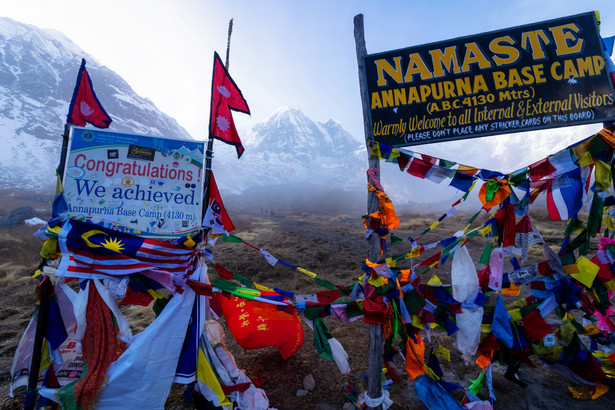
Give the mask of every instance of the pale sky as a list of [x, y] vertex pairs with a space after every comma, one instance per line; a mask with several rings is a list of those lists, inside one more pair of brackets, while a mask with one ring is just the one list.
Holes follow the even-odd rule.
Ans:
[[[123, 77], [138, 94], [153, 101], [158, 108], [174, 118], [196, 139], [206, 139], [213, 54], [215, 50], [225, 59], [228, 21], [234, 18], [230, 57], [230, 72], [249, 104], [252, 115], [235, 114], [235, 120], [240, 132], [265, 119], [281, 106], [297, 107], [314, 120], [324, 122], [331, 118], [337, 121], [359, 141], [364, 139], [353, 26], [353, 16], [364, 13], [367, 53], [375, 53], [492, 31], [595, 10], [600, 10], [602, 23], [601, 34], [606, 37], [615, 35], [615, 0], [530, 0], [486, 1], [440, 0], [421, 1], [311, 0], [307, 1], [269, 0], [104, 0], [0, 0], [0, 15], [43, 28], [51, 28], [61, 31], [93, 57]], [[424, 151], [434, 151], [440, 144], [430, 144]]]

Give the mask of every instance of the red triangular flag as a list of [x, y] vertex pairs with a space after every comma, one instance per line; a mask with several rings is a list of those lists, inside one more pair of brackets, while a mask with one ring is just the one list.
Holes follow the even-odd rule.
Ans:
[[218, 54], [214, 52], [214, 67], [212, 85], [211, 104], [210, 127], [210, 136], [218, 139], [235, 146], [237, 150], [238, 158], [242, 155], [244, 149], [234, 124], [231, 111], [232, 110], [238, 111], [250, 114], [247, 103], [243, 97], [241, 92], [228, 73], [221, 60]]
[[108, 128], [112, 121], [98, 100], [94, 92], [93, 87], [85, 66], [85, 58], [82, 61], [71, 102], [69, 106], [69, 112], [67, 116], [67, 123], [79, 126], [85, 126], [87, 122], [99, 128]]
[[234, 230], [235, 228], [224, 206], [215, 180], [213, 172], [211, 172], [210, 177], [209, 200], [208, 206], [203, 221], [203, 226], [211, 228], [213, 234], [226, 234]]

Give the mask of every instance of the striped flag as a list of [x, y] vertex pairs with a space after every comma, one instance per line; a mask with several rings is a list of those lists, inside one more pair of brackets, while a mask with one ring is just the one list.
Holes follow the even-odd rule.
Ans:
[[547, 206], [549, 214], [552, 220], [566, 220], [577, 217], [583, 203], [583, 183], [580, 171], [577, 167], [577, 169], [561, 176], [553, 180], [547, 191]]
[[58, 242], [63, 256], [58, 271], [58, 276], [85, 278], [102, 278], [110, 276], [119, 276], [136, 273], [155, 272], [183, 276], [189, 271], [197, 254], [195, 249], [172, 243], [145, 238], [111, 230], [94, 224], [72, 220], [67, 220], [62, 228], [58, 237]]

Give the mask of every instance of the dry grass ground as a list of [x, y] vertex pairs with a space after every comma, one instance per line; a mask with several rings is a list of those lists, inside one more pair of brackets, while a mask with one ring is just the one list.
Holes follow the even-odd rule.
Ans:
[[[368, 327], [361, 321], [345, 324], [326, 318], [326, 322], [334, 337], [340, 341], [348, 353], [351, 372], [348, 376], [341, 374], [334, 363], [319, 357], [313, 345], [313, 332], [304, 325], [305, 342], [299, 353], [285, 361], [274, 348], [246, 351], [237, 345], [227, 329], [227, 342], [238, 364], [252, 379], [261, 378], [271, 406], [280, 409], [341, 409], [345, 403], [344, 388], [348, 383], [361, 392], [367, 388]], [[350, 284], [363, 274], [361, 268], [367, 254], [361, 215], [331, 215], [303, 212], [291, 212], [270, 214], [241, 212], [232, 215], [237, 228], [234, 233], [245, 241], [272, 254], [279, 259], [318, 274], [320, 278], [342, 285]], [[14, 352], [33, 311], [35, 280], [29, 278], [37, 264], [41, 241], [29, 236], [34, 229], [21, 228], [8, 232], [0, 232], [0, 249], [7, 248], [6, 253], [0, 253], [0, 405], [4, 408], [21, 408], [23, 396], [14, 399], [5, 398], [8, 391], [8, 373]], [[545, 368], [536, 359], [537, 369], [521, 369], [520, 378], [530, 385], [524, 389], [503, 378], [504, 369], [499, 365], [494, 365], [493, 383], [497, 399], [496, 409], [548, 408], [552, 409], [583, 408], [613, 408], [615, 393], [611, 392], [596, 401], [586, 402], [574, 400], [568, 391], [569, 383]], [[309, 277], [293, 269], [280, 265], [270, 266], [259, 252], [243, 244], [219, 243], [214, 250], [215, 260], [227, 269], [268, 287], [277, 287], [297, 293], [312, 293], [323, 290]], [[426, 340], [427, 350], [441, 345], [452, 351], [452, 362], [441, 361], [446, 380], [466, 386], [480, 373], [477, 364], [464, 364], [455, 347], [455, 340], [436, 330], [432, 335], [431, 342]], [[415, 217], [411, 214], [400, 215], [401, 226], [395, 234], [405, 241], [389, 246], [390, 255], [408, 252], [408, 236], [416, 237], [441, 215]], [[413, 380], [407, 380], [402, 361], [398, 358], [394, 366], [403, 381], [392, 385], [391, 396], [394, 402], [393, 409], [426, 408], [414, 395]], [[470, 213], [453, 214], [421, 239], [422, 245], [451, 236], [464, 227]], [[124, 310], [135, 331], [142, 329], [153, 317], [150, 308], [131, 307]], [[541, 215], [533, 218], [552, 246], [557, 247], [564, 227], [550, 228]], [[316, 389], [303, 398], [296, 397], [296, 391], [303, 388], [303, 378], [309, 373], [316, 379]], [[487, 241], [479, 235], [468, 244], [473, 260], [478, 260]], [[174, 386], [166, 407], [192, 408], [183, 404], [180, 386]], [[451, 260], [437, 270], [426, 274], [425, 282], [435, 273], [445, 282], [450, 283], [449, 271]], [[404, 260], [399, 266], [407, 268], [420, 260]], [[542, 256], [541, 250], [532, 250], [531, 257], [538, 261]], [[471, 226], [479, 226], [486, 217], [482, 215]], [[478, 395], [483, 398], [489, 397], [485, 387]], [[209, 275], [215, 277], [216, 271], [210, 263]], [[423, 257], [428, 256], [440, 249], [434, 249]]]

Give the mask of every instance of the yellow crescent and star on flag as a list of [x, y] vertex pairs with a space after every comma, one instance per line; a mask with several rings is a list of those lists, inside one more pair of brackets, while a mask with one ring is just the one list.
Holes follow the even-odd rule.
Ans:
[[110, 236], [106, 233], [99, 230], [90, 230], [80, 235], [86, 245], [90, 248], [95, 248], [102, 247], [115, 252], [120, 253], [124, 250], [124, 245], [121, 239], [115, 238], [110, 238], [106, 239], [100, 236], [101, 235], [108, 237]]

